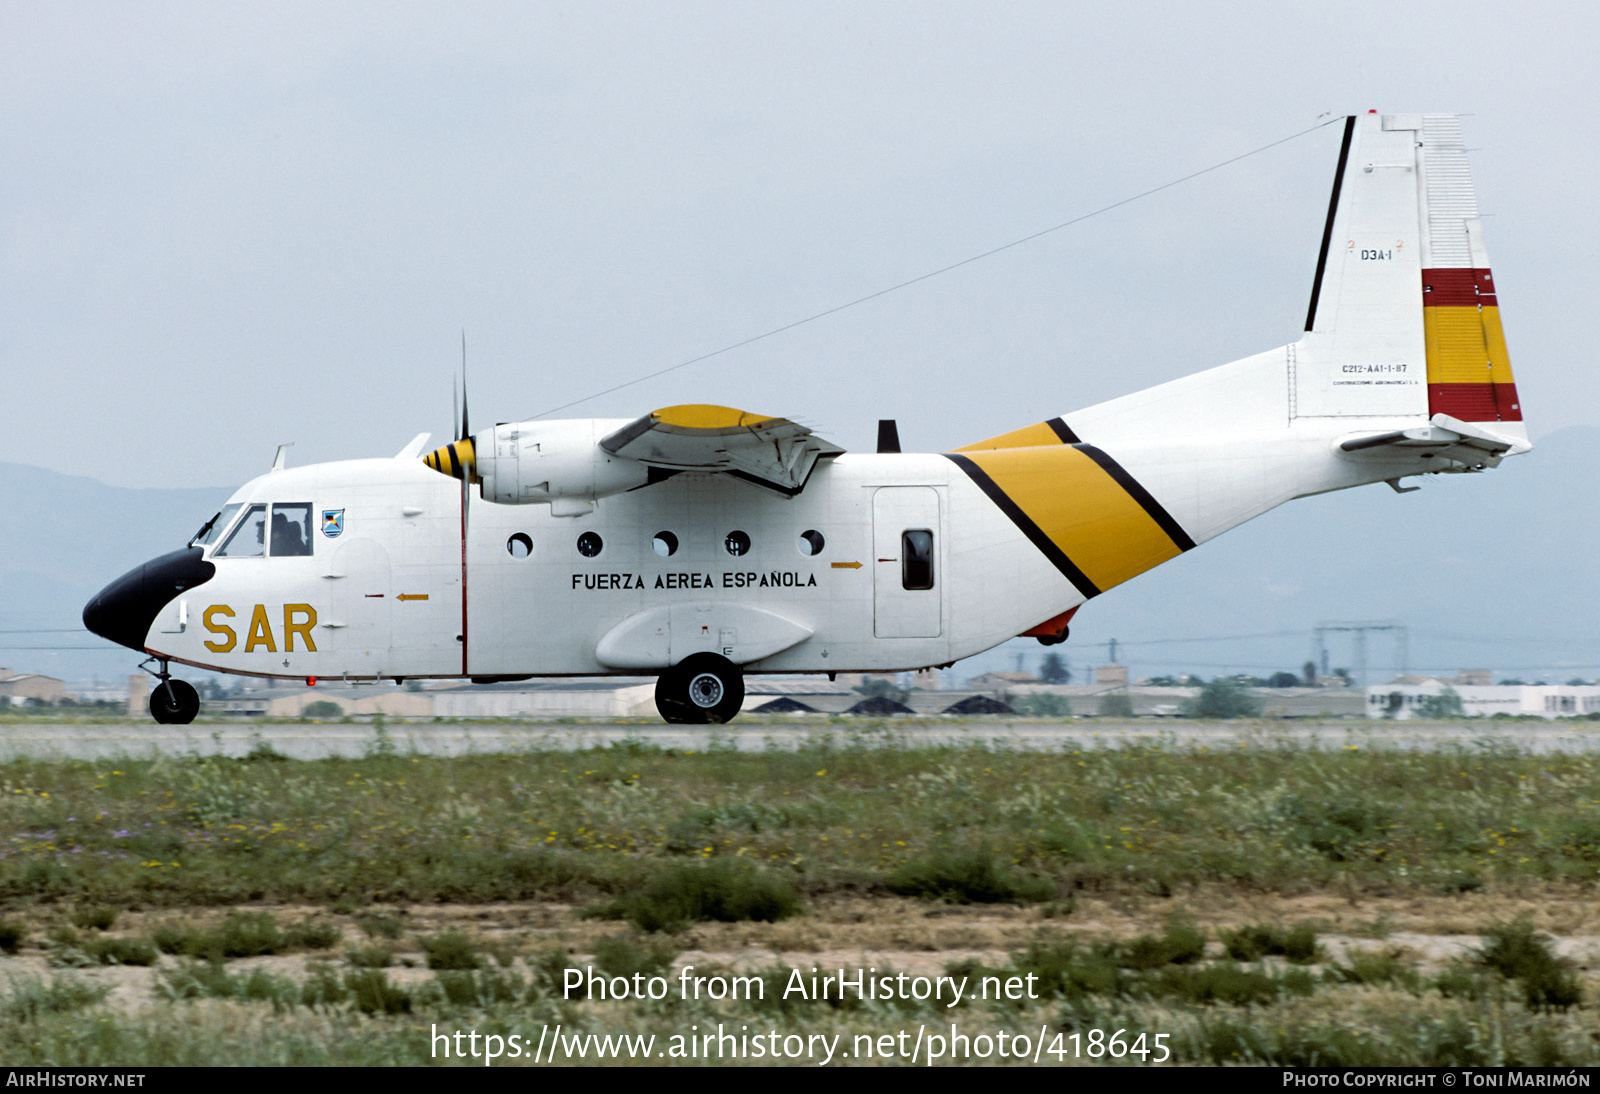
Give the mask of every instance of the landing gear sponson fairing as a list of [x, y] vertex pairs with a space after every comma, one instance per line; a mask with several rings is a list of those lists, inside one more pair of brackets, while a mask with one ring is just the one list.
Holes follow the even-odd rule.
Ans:
[[1304, 333], [1296, 343], [942, 454], [846, 454], [790, 421], [711, 406], [673, 406], [633, 420], [526, 421], [477, 431], [423, 457], [421, 436], [397, 456], [274, 470], [242, 487], [188, 547], [147, 563], [109, 585], [84, 610], [89, 630], [148, 654], [159, 669], [151, 710], [159, 721], [189, 721], [199, 706], [193, 689], [168, 674], [171, 661], [228, 674], [348, 680], [658, 674], [657, 705], [668, 722], [723, 722], [740, 708], [743, 672], [893, 671], [947, 665], [1021, 634], [1057, 642], [1084, 601], [1292, 498], [1421, 474], [1480, 471], [1528, 448], [1457, 117], [1367, 114], [1347, 120]]

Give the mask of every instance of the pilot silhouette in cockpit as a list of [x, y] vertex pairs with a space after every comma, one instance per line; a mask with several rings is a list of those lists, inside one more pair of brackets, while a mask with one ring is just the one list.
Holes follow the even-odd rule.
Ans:
[[310, 554], [304, 531], [298, 523], [292, 522], [280, 513], [274, 512], [272, 517], [271, 552], [272, 556], [298, 556]]

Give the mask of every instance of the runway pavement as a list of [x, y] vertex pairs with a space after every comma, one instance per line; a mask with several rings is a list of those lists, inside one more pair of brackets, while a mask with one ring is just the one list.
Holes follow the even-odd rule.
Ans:
[[1539, 753], [1600, 751], [1600, 722], [1489, 722], [1283, 721], [1085, 720], [1056, 723], [986, 719], [923, 721], [910, 718], [826, 723], [813, 719], [788, 722], [738, 722], [716, 728], [634, 723], [388, 722], [381, 729], [370, 723], [203, 723], [167, 727], [150, 722], [104, 723], [25, 722], [0, 724], [0, 760], [23, 757], [89, 759], [162, 755], [244, 755], [263, 744], [292, 758], [358, 757], [380, 751], [439, 756], [531, 750], [605, 747], [628, 741], [677, 750], [796, 748], [829, 742], [887, 748], [930, 745], [966, 745], [1043, 750], [1162, 743], [1181, 748], [1300, 747], [1426, 750], [1449, 748], [1511, 750]]

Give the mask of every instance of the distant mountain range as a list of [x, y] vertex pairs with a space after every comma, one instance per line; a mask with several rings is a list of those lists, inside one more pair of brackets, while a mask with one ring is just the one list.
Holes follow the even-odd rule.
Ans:
[[[233, 488], [161, 489], [127, 489], [24, 465], [0, 462], [0, 592], [0, 664], [25, 672], [40, 672], [74, 682], [124, 677], [135, 670], [140, 657], [82, 630], [81, 614], [84, 604], [107, 583], [148, 558], [181, 547], [232, 492]], [[92, 652], [76, 652], [58, 647], [90, 648]]]
[[[1533, 451], [1489, 473], [1405, 480], [1423, 490], [1401, 496], [1380, 485], [1292, 502], [1084, 605], [1062, 652], [1077, 671], [1106, 660], [1108, 639], [1119, 638], [1118, 660], [1131, 665], [1135, 677], [1169, 672], [1296, 671], [1311, 653], [1310, 630], [1320, 620], [1399, 620], [1410, 627], [1410, 666], [1431, 669], [1490, 667], [1502, 675], [1600, 678], [1600, 429], [1576, 426], [1544, 437]], [[80, 609], [98, 589], [139, 562], [182, 545], [220, 506], [233, 488], [125, 489], [24, 465], [0, 464], [0, 665], [73, 680], [114, 679], [133, 671], [139, 657], [81, 631]], [[1045, 650], [1031, 640], [1020, 640], [955, 666], [956, 679], [994, 669], [1035, 668]], [[1375, 681], [1394, 665], [1391, 639], [1374, 635], [1367, 647]], [[1331, 663], [1348, 667], [1355, 661], [1349, 636], [1334, 641]]]

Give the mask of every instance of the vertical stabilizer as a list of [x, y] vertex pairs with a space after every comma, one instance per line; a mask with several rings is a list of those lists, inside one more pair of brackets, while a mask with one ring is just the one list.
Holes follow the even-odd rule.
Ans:
[[1427, 418], [1426, 353], [1421, 308], [1420, 277], [1423, 257], [1419, 226], [1425, 221], [1419, 184], [1417, 137], [1413, 123], [1403, 116], [1368, 114], [1347, 119], [1303, 340], [1291, 352], [1291, 417], [1406, 417]]
[[1306, 324], [1306, 337], [1292, 350], [1292, 417], [1431, 417], [1437, 413], [1466, 422], [1521, 422], [1521, 413], [1510, 371], [1459, 120], [1455, 115], [1369, 114], [1348, 118]]

